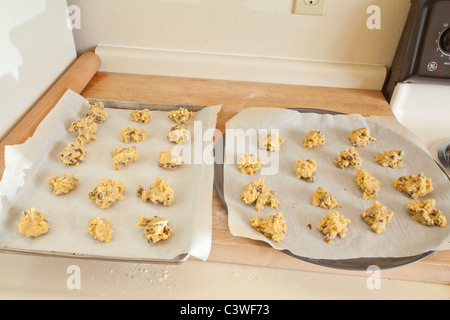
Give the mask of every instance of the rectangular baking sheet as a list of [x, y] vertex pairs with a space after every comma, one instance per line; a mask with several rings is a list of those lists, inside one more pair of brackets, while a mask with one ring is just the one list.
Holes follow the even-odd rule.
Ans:
[[[127, 261], [140, 261], [168, 263], [177, 263], [185, 261], [191, 255], [203, 260], [208, 258], [211, 245], [213, 164], [205, 161], [212, 151], [208, 147], [210, 142], [204, 132], [215, 127], [220, 106], [196, 106], [102, 100], [109, 115], [104, 123], [98, 124], [97, 139], [86, 145], [87, 158], [78, 166], [64, 166], [56, 156], [69, 143], [75, 141], [76, 134], [67, 130], [72, 122], [84, 117], [90, 101], [69, 90], [39, 126], [33, 136], [21, 145], [5, 147], [5, 171], [0, 186], [1, 205], [0, 210], [0, 247], [2, 251]], [[88, 194], [103, 178], [110, 178], [121, 181], [125, 184], [124, 198], [105, 210], [99, 209], [93, 201], [88, 200]], [[182, 106], [194, 111], [194, 117], [187, 126], [191, 133], [191, 143], [180, 146], [167, 141], [167, 135], [173, 122], [167, 117], [167, 111], [175, 110]], [[37, 238], [26, 238], [19, 233], [16, 227], [22, 211], [33, 205], [39, 211], [44, 213], [49, 221], [50, 232]], [[175, 198], [172, 207], [166, 207], [161, 204], [144, 203], [136, 195], [137, 185], [143, 185], [146, 189], [158, 177], [164, 178], [175, 191]], [[135, 225], [141, 216], [151, 217], [157, 215], [166, 218], [173, 230], [173, 234], [168, 240], [149, 244], [143, 235], [143, 228]], [[119, 146], [135, 145], [139, 154], [138, 161], [117, 171], [112, 169], [112, 157], [109, 153]], [[75, 190], [63, 196], [53, 196], [46, 178], [71, 173], [80, 180]], [[108, 219], [114, 232], [110, 244], [95, 240], [86, 230], [89, 220], [96, 217]], [[183, 166], [175, 170], [164, 170], [158, 166], [158, 157], [160, 150], [181, 148], [185, 162]], [[126, 144], [120, 141], [121, 127], [132, 126], [147, 129], [147, 139], [141, 142]], [[152, 118], [148, 124], [140, 124], [129, 120], [131, 109], [141, 109], [146, 107], [150, 109]], [[203, 153], [203, 158], [193, 158], [199, 151]]]
[[[248, 108], [241, 112], [226, 124], [225, 159], [234, 161], [225, 162], [223, 169], [223, 184], [224, 199], [228, 212], [228, 223], [232, 234], [266, 242], [278, 250], [288, 252], [299, 257], [324, 261], [342, 261], [346, 259], [379, 258], [400, 258], [420, 255], [449, 245], [449, 228], [427, 227], [413, 221], [406, 210], [406, 204], [413, 199], [393, 189], [393, 180], [404, 175], [422, 172], [434, 182], [434, 192], [419, 199], [433, 198], [437, 199], [437, 206], [449, 220], [450, 190], [449, 180], [426, 151], [400, 132], [408, 130], [397, 123], [373, 120], [357, 115], [337, 115], [306, 113], [300, 113], [296, 111], [271, 108]], [[395, 214], [383, 234], [376, 235], [360, 217], [361, 212], [371, 206], [375, 200], [365, 200], [353, 180], [355, 168], [339, 169], [332, 162], [339, 152], [351, 147], [348, 137], [350, 130], [368, 126], [378, 141], [364, 147], [356, 148], [363, 160], [363, 168], [383, 182], [377, 200]], [[252, 130], [263, 131], [278, 130], [280, 136], [286, 139], [279, 150], [279, 171], [260, 171], [252, 176], [243, 174], [238, 169], [236, 163], [237, 152], [235, 143], [229, 143], [229, 129], [245, 131], [249, 136]], [[244, 185], [265, 175], [265, 184], [275, 192], [281, 203], [277, 210], [267, 207], [260, 212], [256, 212], [253, 205], [246, 205], [240, 198]], [[257, 215], [266, 218], [271, 212], [282, 212], [286, 220], [287, 230], [285, 239], [278, 244], [270, 240], [250, 227], [250, 220]], [[348, 227], [347, 237], [343, 239], [337, 238], [330, 245], [323, 240], [323, 235], [317, 228], [319, 220], [329, 211], [337, 211], [353, 221]], [[396, 169], [382, 167], [374, 161], [374, 153], [395, 148], [405, 150], [404, 166]], [[296, 178], [294, 167], [295, 163], [299, 158], [313, 159], [318, 163], [317, 180], [313, 184]], [[334, 195], [339, 203], [339, 207], [331, 210], [311, 206], [312, 194], [319, 186], [324, 187]], [[302, 140], [307, 132], [319, 129], [324, 132], [326, 139], [325, 145], [314, 149], [306, 149], [301, 146]], [[259, 139], [248, 139], [247, 150], [259, 150], [258, 145]]]

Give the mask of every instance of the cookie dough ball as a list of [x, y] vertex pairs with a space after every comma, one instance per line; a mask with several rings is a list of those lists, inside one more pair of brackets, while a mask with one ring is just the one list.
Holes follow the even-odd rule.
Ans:
[[72, 122], [71, 127], [70, 125], [69, 131], [74, 131], [78, 134], [77, 140], [81, 143], [86, 144], [93, 140], [97, 140], [96, 136], [94, 134], [97, 130], [97, 125], [92, 118], [90, 118], [86, 117], [76, 122]]
[[144, 202], [150, 201], [156, 204], [160, 203], [166, 206], [172, 206], [174, 198], [174, 190], [169, 185], [167, 181], [159, 177], [157, 177], [154, 182], [154, 183], [149, 186], [151, 188], [148, 190], [144, 190], [144, 187], [141, 185], [139, 185], [136, 193], [139, 198]]
[[276, 192], [271, 190], [266, 186], [264, 184], [264, 177], [260, 177], [257, 181], [253, 181], [246, 185], [240, 196], [240, 200], [242, 200], [247, 204], [251, 204], [256, 203], [255, 208], [258, 212], [264, 209], [264, 206], [267, 205], [273, 208], [278, 208], [280, 201], [276, 197]]
[[313, 130], [315, 131], [311, 131], [304, 136], [302, 147], [307, 148], [313, 148], [317, 146], [324, 145], [325, 143], [325, 137], [321, 131], [319, 130]]
[[63, 151], [58, 154], [58, 159], [64, 164], [70, 166], [78, 166], [85, 157], [86, 156], [86, 152], [85, 148], [84, 143], [76, 142], [72, 143], [69, 143]]
[[422, 196], [424, 196], [433, 191], [433, 187], [432, 180], [428, 178], [422, 173], [418, 173], [417, 175], [405, 175], [393, 181], [393, 186], [397, 191], [402, 192], [408, 195], [413, 199], [417, 199]]
[[110, 227], [110, 222], [106, 219], [102, 219], [98, 217], [91, 219], [88, 224], [87, 229], [88, 233], [89, 233], [94, 236], [95, 239], [100, 241], [103, 242], [109, 243], [110, 242], [112, 237], [113, 231]]
[[143, 233], [145, 237], [149, 243], [155, 243], [161, 240], [166, 240], [172, 235], [173, 231], [169, 224], [167, 220], [161, 217], [156, 216], [149, 218], [143, 216], [138, 220], [137, 226], [144, 227]]
[[279, 213], [272, 213], [266, 220], [260, 217], [256, 217], [251, 220], [251, 226], [256, 230], [275, 242], [279, 242], [283, 240], [287, 231], [287, 228], [285, 220], [281, 212]]
[[355, 183], [363, 192], [363, 198], [369, 200], [377, 197], [379, 190], [380, 192], [380, 187], [382, 183], [370, 174], [367, 170], [361, 169], [360, 169], [355, 173], [354, 178]]
[[108, 117], [108, 113], [105, 111], [104, 104], [103, 102], [94, 102], [88, 110], [87, 114], [86, 112], [86, 117], [92, 119], [94, 122], [99, 123], [103, 123], [106, 119]]
[[38, 212], [36, 211], [35, 207], [30, 206], [28, 210], [23, 210], [21, 220], [17, 224], [17, 228], [20, 233], [26, 237], [38, 237], [45, 234], [49, 231], [49, 225], [44, 213]]
[[343, 168], [352, 167], [360, 167], [362, 164], [362, 160], [359, 156], [358, 152], [352, 147], [353, 148], [348, 148], [344, 151], [340, 152], [340, 156], [334, 159], [334, 162], [337, 167], [343, 169]]
[[187, 129], [182, 125], [177, 124], [172, 126], [168, 134], [167, 138], [169, 142], [173, 142], [177, 144], [186, 143], [190, 142], [191, 134], [189, 130]]
[[139, 129], [138, 129], [134, 127], [124, 127], [121, 129], [120, 140], [125, 143], [136, 142], [145, 141], [147, 132], [145, 128]]
[[177, 123], [177, 124], [184, 125], [188, 123], [190, 119], [192, 119], [194, 116], [192, 112], [189, 112], [186, 108], [182, 108], [182, 107], [177, 110], [175, 110], [168, 112], [168, 118]]
[[171, 150], [167, 149], [168, 150], [164, 150], [159, 153], [159, 159], [158, 166], [164, 169], [172, 170], [180, 167], [184, 163], [182, 157], [177, 157], [173, 156]]
[[151, 112], [149, 109], [145, 108], [146, 109], [138, 110], [133, 110], [130, 115], [130, 120], [135, 122], [142, 123], [148, 123], [151, 119]]
[[306, 160], [302, 158], [296, 161], [295, 168], [296, 175], [298, 179], [303, 179], [311, 183], [315, 181], [316, 180], [316, 176], [315, 176], [317, 168], [317, 164], [315, 160], [311, 159]]
[[437, 204], [435, 199], [428, 199], [424, 201], [413, 201], [407, 204], [407, 209], [410, 214], [412, 219], [424, 225], [429, 226], [434, 226], [445, 227], [447, 224], [447, 220], [444, 214], [434, 206]]
[[54, 196], [59, 195], [66, 194], [71, 191], [75, 189], [76, 186], [79, 181], [73, 174], [63, 174], [62, 176], [50, 177], [48, 178], [48, 182], [51, 189], [53, 193]]
[[382, 205], [376, 200], [373, 205], [365, 211], [361, 213], [361, 217], [365, 223], [369, 225], [376, 234], [380, 234], [384, 232], [387, 224], [390, 220], [393, 215], [393, 212], [387, 210], [386, 206]]
[[240, 154], [240, 160], [238, 163], [238, 167], [241, 173], [248, 174], [252, 176], [255, 173], [261, 168], [263, 164], [261, 160], [255, 155], [254, 154], [242, 153], [244, 154]]
[[389, 167], [393, 168], [402, 167], [403, 165], [403, 159], [405, 152], [402, 150], [394, 149], [390, 149], [392, 150], [385, 150], [383, 154], [377, 152], [375, 156], [375, 161], [382, 165], [384, 167]]
[[377, 141], [377, 139], [373, 137], [370, 136], [370, 129], [368, 128], [360, 128], [354, 130], [349, 133], [348, 137], [350, 141], [353, 146], [363, 147], [367, 146], [370, 142], [375, 141]]
[[278, 134], [272, 133], [271, 133], [266, 136], [260, 141], [260, 147], [262, 150], [273, 151], [279, 151], [281, 146], [285, 139], [286, 138], [281, 138]]
[[123, 192], [126, 186], [121, 182], [116, 180], [103, 178], [101, 182], [88, 194], [88, 199], [94, 201], [100, 209], [106, 209], [110, 207], [114, 202], [123, 199]]
[[127, 148], [123, 148], [120, 146], [115, 150], [110, 152], [110, 153], [113, 157], [113, 169], [116, 170], [120, 170], [122, 167], [133, 163], [136, 162], [139, 156], [135, 146], [132, 146]]
[[347, 233], [347, 225], [351, 223], [351, 220], [346, 218], [342, 215], [337, 212], [329, 212], [326, 216], [321, 219], [318, 225], [318, 229], [324, 234], [324, 239], [327, 243], [331, 244], [336, 237], [345, 238]]
[[315, 191], [313, 192], [312, 197], [312, 205], [314, 206], [318, 206], [323, 208], [330, 209], [334, 208], [338, 206], [338, 202], [336, 200], [325, 188], [321, 187], [320, 187]]

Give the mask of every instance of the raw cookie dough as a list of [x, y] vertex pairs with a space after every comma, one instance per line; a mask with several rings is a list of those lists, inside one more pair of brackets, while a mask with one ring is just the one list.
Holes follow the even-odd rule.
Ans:
[[115, 150], [110, 152], [110, 153], [113, 157], [113, 169], [115, 170], [119, 170], [124, 166], [136, 162], [139, 156], [135, 146], [132, 146], [127, 148], [123, 148], [120, 146]]
[[106, 119], [108, 117], [108, 113], [105, 110], [103, 102], [94, 102], [88, 110], [87, 114], [86, 112], [86, 117], [92, 119], [94, 122], [99, 123], [103, 123]]
[[326, 216], [321, 219], [318, 225], [318, 229], [325, 235], [323, 239], [328, 243], [331, 244], [334, 239], [338, 236], [342, 238], [346, 238], [347, 225], [351, 223], [351, 220], [346, 218], [342, 215], [337, 212], [329, 212]]
[[372, 206], [361, 213], [361, 217], [371, 228], [377, 235], [385, 231], [386, 225], [390, 220], [393, 215], [393, 211], [388, 211], [386, 207], [382, 205], [376, 200]]
[[393, 185], [394, 189], [407, 194], [413, 199], [417, 199], [421, 196], [424, 196], [429, 193], [433, 191], [433, 187], [431, 179], [425, 177], [423, 173], [419, 173], [416, 175], [409, 175], [403, 176], [393, 181]]
[[244, 154], [240, 154], [240, 160], [238, 163], [238, 167], [241, 172], [241, 173], [248, 174], [252, 176], [255, 173], [261, 168], [263, 164], [261, 160], [255, 155], [254, 154], [242, 153]]
[[323, 134], [320, 130], [313, 130], [315, 131], [311, 131], [304, 136], [302, 147], [306, 148], [310, 148], [310, 149], [317, 146], [324, 145], [325, 141], [325, 138]]
[[126, 186], [121, 182], [116, 180], [103, 178], [101, 182], [88, 194], [88, 199], [93, 201], [97, 204], [100, 209], [106, 209], [110, 207], [115, 201], [123, 199], [123, 192]]
[[260, 217], [256, 217], [251, 220], [251, 226], [256, 230], [275, 242], [279, 242], [284, 239], [287, 229], [285, 220], [281, 212], [279, 213], [273, 213], [265, 220]]
[[165, 169], [169, 169], [169, 170], [178, 168], [184, 163], [182, 157], [174, 157], [172, 154], [171, 150], [167, 149], [168, 150], [161, 151], [159, 154], [159, 159], [158, 166]]
[[144, 202], [150, 201], [156, 204], [161, 203], [165, 206], [172, 206], [174, 198], [174, 191], [169, 185], [167, 181], [159, 177], [154, 181], [154, 183], [149, 186], [151, 188], [148, 190], [144, 190], [144, 187], [141, 185], [139, 185], [136, 193], [139, 198]]
[[138, 129], [134, 127], [123, 127], [121, 130], [120, 138], [122, 142], [127, 143], [144, 141], [146, 138], [146, 134], [147, 132], [145, 128], [139, 129]]
[[78, 136], [76, 140], [84, 144], [88, 143], [92, 140], [97, 140], [96, 136], [94, 134], [97, 130], [97, 125], [92, 118], [90, 118], [86, 117], [76, 122], [72, 122], [71, 127], [70, 125], [69, 131], [73, 131], [77, 133]]
[[108, 243], [110, 242], [112, 237], [113, 231], [110, 227], [110, 222], [106, 219], [102, 219], [98, 217], [97, 217], [90, 220], [87, 227], [87, 231], [97, 240]]
[[316, 173], [317, 168], [317, 164], [315, 160], [311, 159], [305, 160], [302, 158], [298, 160], [297, 160], [295, 165], [295, 169], [296, 175], [298, 179], [303, 179], [311, 183], [315, 181], [316, 179], [315, 175]]
[[352, 145], [354, 146], [363, 147], [367, 146], [370, 142], [374, 141], [378, 141], [377, 140], [376, 138], [370, 136], [370, 129], [368, 128], [360, 128], [351, 131], [348, 136]]
[[356, 167], [360, 167], [362, 165], [362, 161], [355, 149], [352, 147], [353, 148], [348, 148], [344, 151], [340, 152], [340, 156], [334, 159], [334, 162], [338, 168]]
[[142, 216], [136, 225], [139, 226], [144, 227], [143, 233], [149, 243], [155, 243], [161, 240], [167, 240], [171, 236], [173, 231], [169, 224], [167, 220], [161, 217], [156, 216], [149, 218]]
[[49, 227], [48, 222], [44, 214], [45, 213], [37, 212], [36, 209], [30, 205], [29, 210], [23, 210], [21, 220], [17, 223], [17, 227], [20, 233], [26, 237], [37, 237], [47, 233], [49, 231]]
[[413, 201], [408, 203], [406, 207], [408, 211], [411, 215], [412, 219], [424, 225], [429, 226], [434, 226], [445, 227], [447, 224], [447, 220], [444, 214], [439, 210], [435, 208], [436, 203], [436, 199], [428, 199], [423, 202], [419, 201]]
[[266, 136], [260, 141], [260, 147], [262, 150], [273, 151], [279, 151], [281, 146], [285, 139], [286, 138], [281, 138], [278, 134], [272, 133], [271, 133]]
[[58, 157], [62, 163], [72, 166], [78, 166], [80, 162], [84, 159], [86, 155], [86, 151], [83, 143], [77, 142], [73, 142], [75, 143], [69, 143], [63, 151], [59, 153]]
[[387, 167], [395, 168], [403, 166], [403, 162], [402, 162], [404, 154], [405, 154], [403, 150], [392, 149], [390, 150], [385, 150], [383, 154], [377, 152], [375, 156], [375, 161], [381, 164], [382, 166]]
[[193, 113], [188, 111], [186, 108], [180, 108], [177, 110], [175, 110], [168, 112], [168, 118], [177, 123], [178, 124], [183, 125], [187, 124], [190, 119], [193, 118]]
[[361, 169], [360, 169], [355, 173], [354, 178], [355, 183], [363, 192], [363, 198], [369, 200], [377, 197], [379, 190], [380, 192], [380, 187], [382, 183], [370, 174], [367, 170]]
[[169, 142], [174, 142], [178, 144], [185, 142], [185, 143], [190, 142], [190, 131], [187, 129], [182, 125], [177, 124], [172, 126], [167, 137]]
[[256, 202], [255, 208], [258, 212], [262, 210], [265, 205], [270, 205], [271, 208], [278, 208], [280, 201], [275, 197], [276, 193], [268, 188], [268, 187], [264, 185], [264, 177], [260, 177], [257, 181], [253, 181], [246, 185], [240, 196], [240, 200], [242, 200], [247, 204], [252, 204]]
[[73, 174], [63, 174], [62, 176], [50, 177], [48, 178], [48, 182], [51, 189], [53, 193], [54, 196], [59, 195], [66, 194], [71, 191], [75, 189], [76, 186], [79, 181], [79, 179], [75, 178]]
[[312, 205], [315, 206], [319, 206], [327, 209], [331, 209], [337, 207], [338, 203], [334, 197], [324, 188], [323, 187], [319, 187], [316, 191], [313, 192], [312, 197]]
[[145, 108], [146, 109], [138, 110], [133, 110], [130, 114], [130, 120], [135, 122], [142, 123], [148, 123], [151, 119], [151, 112], [149, 109]]

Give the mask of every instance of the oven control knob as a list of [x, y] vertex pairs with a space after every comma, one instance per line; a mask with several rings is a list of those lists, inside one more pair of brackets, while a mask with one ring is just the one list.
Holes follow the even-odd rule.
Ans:
[[439, 47], [443, 54], [448, 55], [450, 55], [450, 28], [448, 28], [442, 32], [439, 41]]

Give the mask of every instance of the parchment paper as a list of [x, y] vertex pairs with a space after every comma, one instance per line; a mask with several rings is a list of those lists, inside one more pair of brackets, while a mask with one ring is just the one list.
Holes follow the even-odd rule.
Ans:
[[[301, 113], [291, 110], [268, 108], [249, 108], [243, 110], [226, 124], [227, 131], [225, 153], [225, 158], [230, 159], [237, 154], [236, 143], [230, 143], [228, 129], [260, 129], [267, 130], [276, 129], [285, 140], [279, 152], [279, 170], [274, 174], [265, 175], [265, 185], [274, 190], [281, 203], [277, 210], [266, 206], [264, 210], [257, 212], [252, 205], [247, 205], [239, 198], [244, 186], [262, 176], [261, 171], [252, 176], [240, 173], [235, 163], [224, 163], [224, 195], [228, 208], [228, 219], [230, 230], [233, 235], [264, 241], [280, 250], [286, 249], [298, 256], [316, 259], [339, 259], [385, 257], [404, 257], [413, 256], [448, 245], [450, 225], [444, 228], [423, 226], [412, 219], [406, 209], [406, 203], [414, 200], [405, 194], [397, 191], [393, 188], [393, 181], [401, 176], [422, 172], [433, 181], [434, 191], [430, 194], [419, 199], [434, 198], [437, 202], [437, 207], [450, 219], [450, 182], [428, 153], [414, 142], [383, 125], [390, 122], [379, 119], [371, 120], [358, 115], [326, 115], [310, 113]], [[375, 234], [359, 215], [373, 204], [374, 200], [365, 200], [354, 182], [355, 168], [338, 169], [333, 162], [340, 152], [351, 146], [348, 137], [349, 131], [362, 127], [369, 127], [373, 136], [379, 140], [364, 147], [355, 147], [363, 161], [361, 166], [382, 182], [381, 190], [376, 200], [395, 213], [383, 234]], [[266, 218], [273, 212], [282, 212], [288, 225], [285, 239], [278, 244], [270, 240], [250, 226], [250, 220], [257, 215]], [[347, 238], [342, 239], [338, 237], [330, 245], [323, 240], [323, 235], [317, 228], [320, 219], [330, 211], [337, 211], [352, 221], [348, 226]], [[404, 166], [400, 168], [385, 168], [374, 161], [375, 153], [394, 148], [405, 150]], [[318, 165], [316, 182], [309, 183], [296, 177], [294, 166], [296, 161], [301, 158], [316, 160]], [[337, 200], [340, 206], [331, 210], [312, 206], [312, 193], [319, 187], [325, 187]], [[324, 146], [308, 149], [302, 147], [303, 136], [310, 131], [318, 129], [324, 133], [326, 141]], [[249, 141], [248, 150], [256, 150], [258, 141]]]
[[[84, 117], [89, 105], [83, 97], [69, 90], [40, 125], [33, 136], [21, 145], [7, 146], [5, 152], [6, 169], [0, 185], [1, 206], [0, 211], [0, 246], [25, 250], [68, 253], [127, 259], [172, 259], [181, 254], [190, 254], [205, 261], [209, 255], [211, 244], [213, 165], [200, 160], [195, 165], [193, 160], [185, 158], [186, 164], [175, 170], [164, 170], [158, 166], [159, 151], [172, 148], [176, 145], [166, 139], [172, 123], [165, 111], [152, 111], [152, 120], [146, 124], [140, 124], [129, 120], [130, 110], [107, 108], [108, 117], [103, 124], [98, 124], [97, 140], [86, 145], [87, 158], [77, 167], [63, 165], [56, 156], [67, 144], [75, 140], [76, 134], [67, 130], [72, 122]], [[214, 129], [220, 106], [211, 106], [196, 112], [188, 127], [191, 132], [191, 143], [186, 147], [193, 159], [195, 146], [207, 154], [208, 141], [204, 141], [203, 132], [208, 129]], [[123, 200], [117, 201], [108, 209], [101, 211], [93, 201], [88, 200], [88, 194], [104, 177], [122, 181], [126, 187]], [[37, 238], [25, 238], [17, 231], [16, 224], [20, 219], [22, 211], [33, 205], [39, 211], [45, 213], [51, 229], [47, 234]], [[158, 176], [164, 178], [175, 191], [175, 199], [171, 207], [141, 201], [135, 194], [139, 183], [147, 189]], [[152, 217], [156, 215], [166, 218], [173, 229], [172, 238], [149, 245], [143, 235], [143, 228], [136, 225], [140, 216]], [[86, 230], [89, 220], [95, 217], [108, 218], [114, 231], [111, 243], [103, 243], [94, 239]], [[64, 174], [71, 173], [80, 180], [75, 190], [65, 195], [54, 197], [48, 185], [47, 178]], [[117, 171], [113, 170], [113, 159], [109, 152], [114, 150], [120, 145], [125, 146], [135, 145], [139, 154], [138, 161]], [[141, 142], [125, 144], [120, 141], [121, 128], [127, 126], [147, 129], [147, 139]], [[194, 120], [200, 130], [195, 130]]]

